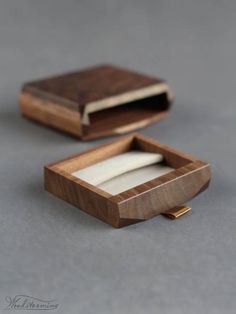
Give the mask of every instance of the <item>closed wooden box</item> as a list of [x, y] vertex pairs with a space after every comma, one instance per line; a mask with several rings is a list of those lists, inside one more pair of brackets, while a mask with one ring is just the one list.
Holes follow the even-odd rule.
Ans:
[[[209, 185], [211, 174], [209, 164], [187, 154], [162, 144], [157, 141], [139, 134], [132, 134], [72, 156], [64, 160], [49, 165], [45, 167], [45, 189], [49, 192], [74, 205], [88, 213], [115, 227], [120, 227], [139, 222], [153, 217], [159, 214], [166, 213], [175, 207], [183, 204], [203, 191]], [[172, 170], [166, 174], [159, 176], [116, 194], [112, 194], [100, 187], [85, 181], [75, 176], [75, 172], [97, 164], [130, 151], [146, 152], [162, 154], [164, 156], [163, 165], [172, 169]], [[125, 185], [129, 180], [130, 173], [126, 174]]]
[[169, 87], [165, 81], [112, 65], [101, 65], [95, 67], [32, 82], [26, 83], [23, 87], [19, 97], [20, 110], [24, 116], [44, 124], [71, 134], [84, 140], [88, 140], [104, 136], [115, 134], [120, 134], [143, 127], [158, 120], [163, 117], [168, 113], [172, 99], [173, 98]]

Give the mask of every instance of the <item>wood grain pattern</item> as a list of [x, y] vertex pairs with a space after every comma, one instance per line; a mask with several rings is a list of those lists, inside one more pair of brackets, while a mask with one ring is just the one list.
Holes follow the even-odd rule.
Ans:
[[59, 75], [54, 77], [33, 82], [26, 84], [37, 89], [70, 101], [77, 104], [78, 109], [82, 112], [87, 104], [92, 102], [128, 92], [163, 82], [161, 80], [144, 75], [112, 65], [101, 65], [95, 67], [70, 73]]
[[143, 127], [160, 119], [167, 115], [173, 97], [168, 85], [165, 81], [112, 65], [103, 65], [99, 66], [24, 84], [21, 94], [19, 98], [21, 112], [26, 116], [45, 124], [67, 132], [77, 136], [84, 140], [88, 140], [103, 136], [107, 136], [113, 134], [120, 134]]
[[69, 133], [76, 136], [80, 136], [81, 132], [80, 113], [76, 111], [71, 110], [66, 107], [60, 106], [52, 101], [42, 98], [40, 98], [34, 95], [30, 94], [26, 92], [22, 92], [19, 97], [20, 110], [24, 116], [44, 124], [49, 125], [55, 128]]
[[[49, 192], [78, 207], [88, 213], [115, 227], [120, 227], [145, 220], [167, 211], [174, 207], [182, 204], [194, 197], [208, 187], [211, 178], [210, 165], [191, 156], [169, 147], [139, 134], [132, 134], [127, 136], [82, 153], [70, 157], [66, 159], [49, 165], [45, 167], [45, 189]], [[152, 152], [160, 152], [164, 155], [165, 163], [175, 168], [176, 170], [114, 196], [90, 184], [71, 175], [73, 171], [80, 169], [92, 164], [123, 152], [134, 148]]]

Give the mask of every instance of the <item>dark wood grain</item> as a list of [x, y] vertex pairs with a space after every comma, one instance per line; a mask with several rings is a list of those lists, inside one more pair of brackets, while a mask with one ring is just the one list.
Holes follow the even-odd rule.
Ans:
[[[172, 208], [182, 204], [194, 197], [208, 187], [211, 176], [210, 165], [188, 154], [186, 154], [139, 134], [132, 134], [130, 135], [97, 147], [86, 152], [75, 155], [63, 160], [49, 165], [45, 167], [45, 189], [49, 192], [78, 207], [88, 213], [115, 227], [120, 227], [145, 220], [166, 212]], [[112, 195], [90, 184], [71, 175], [74, 171], [129, 150], [138, 148], [145, 151], [155, 152], [161, 152], [164, 156], [164, 161], [167, 165], [171, 165], [175, 170], [167, 174], [152, 180], [116, 195]]]
[[83, 112], [83, 109], [88, 103], [120, 94], [152, 85], [160, 83], [161, 80], [112, 65], [102, 65], [83, 70], [76, 71], [71, 73], [59, 75], [54, 77], [33, 82], [30, 82], [25, 85], [25, 89], [29, 86], [41, 91], [66, 99], [77, 104], [79, 111]]

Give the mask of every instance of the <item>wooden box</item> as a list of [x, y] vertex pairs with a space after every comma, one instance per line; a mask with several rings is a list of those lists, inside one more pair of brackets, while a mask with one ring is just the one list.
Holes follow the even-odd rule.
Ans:
[[[120, 227], [142, 221], [153, 217], [159, 214], [166, 213], [176, 206], [181, 205], [195, 196], [208, 187], [211, 175], [210, 170], [210, 165], [191, 156], [139, 134], [132, 134], [70, 157], [64, 160], [49, 165], [45, 167], [45, 190], [78, 207], [88, 213], [115, 227]], [[118, 155], [133, 150], [155, 153], [161, 153], [164, 157], [164, 164], [172, 168], [173, 171], [117, 194], [113, 195], [96, 186], [74, 176], [74, 172], [85, 168]]]
[[101, 65], [92, 68], [27, 83], [23, 87], [19, 99], [20, 109], [23, 115], [44, 124], [69, 133], [78, 137], [84, 140], [88, 140], [104, 136], [123, 133], [143, 127], [158, 120], [167, 115], [172, 99], [172, 95], [168, 85], [165, 81], [141, 74], [125, 69], [111, 65]]

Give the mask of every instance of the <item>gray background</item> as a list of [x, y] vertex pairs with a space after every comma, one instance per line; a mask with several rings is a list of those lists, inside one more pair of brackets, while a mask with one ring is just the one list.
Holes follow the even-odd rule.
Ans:
[[[235, 194], [236, 176], [235, 166], [236, 96], [236, 2], [211, 0], [115, 1], [72, 1], [0, 0], [0, 9], [0, 207], [0, 312], [5, 313], [5, 297], [20, 294], [26, 294], [45, 299], [56, 299], [60, 306], [54, 313], [108, 314], [113, 313], [236, 313], [236, 198]], [[212, 163], [213, 179], [209, 189], [189, 203], [193, 208], [193, 212], [174, 222], [161, 217], [122, 229], [114, 229], [45, 192], [43, 188], [43, 165], [94, 146], [108, 140], [104, 139], [84, 144], [75, 139], [26, 120], [21, 117], [18, 110], [17, 97], [21, 84], [26, 81], [102, 62], [112, 62], [168, 79], [176, 95], [176, 101], [168, 118], [140, 132]]]

